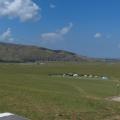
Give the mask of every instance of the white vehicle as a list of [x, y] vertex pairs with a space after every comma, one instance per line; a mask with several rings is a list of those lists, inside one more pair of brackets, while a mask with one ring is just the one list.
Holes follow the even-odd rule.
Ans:
[[28, 119], [15, 115], [11, 113], [1, 113], [0, 116], [0, 120], [28, 120]]
[[103, 76], [102, 78], [103, 80], [107, 80], [108, 78]]
[[80, 75], [77, 74], [73, 74], [73, 77], [78, 77]]

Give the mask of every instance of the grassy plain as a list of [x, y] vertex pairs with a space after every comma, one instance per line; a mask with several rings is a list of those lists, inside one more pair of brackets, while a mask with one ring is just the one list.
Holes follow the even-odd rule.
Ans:
[[[83, 63], [79, 64], [75, 63], [64, 63], [54, 63], [40, 64], [42, 65], [36, 64], [0, 64], [0, 112], [9, 112], [24, 116], [32, 120], [112, 120], [117, 119], [115, 120], [120, 120], [120, 102], [114, 102], [105, 100], [105, 98], [118, 95], [118, 88], [116, 88], [116, 84], [118, 84], [120, 79], [120, 63], [113, 64], [109, 63]], [[107, 80], [85, 80], [72, 78], [52, 77], [48, 76], [48, 74], [57, 73], [63, 73], [72, 72], [84, 74], [91, 74], [107, 76], [111, 79]]]

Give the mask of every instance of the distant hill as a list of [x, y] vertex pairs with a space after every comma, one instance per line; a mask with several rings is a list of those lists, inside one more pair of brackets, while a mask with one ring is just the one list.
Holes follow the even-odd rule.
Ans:
[[33, 46], [24, 45], [14, 44], [4, 43], [0, 43], [0, 62], [31, 62], [48, 61], [78, 61], [80, 62], [93, 60], [84, 56], [81, 56], [71, 52], [62, 50], [53, 50], [41, 47]]

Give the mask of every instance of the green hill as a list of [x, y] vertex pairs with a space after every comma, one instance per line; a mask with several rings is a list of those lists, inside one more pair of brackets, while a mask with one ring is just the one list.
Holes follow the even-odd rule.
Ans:
[[47, 61], [86, 61], [90, 60], [86, 57], [77, 55], [77, 54], [70, 52], [62, 50], [53, 50], [41, 47], [34, 46], [22, 45], [16, 44], [4, 43], [0, 43], [0, 62], [30, 62]]

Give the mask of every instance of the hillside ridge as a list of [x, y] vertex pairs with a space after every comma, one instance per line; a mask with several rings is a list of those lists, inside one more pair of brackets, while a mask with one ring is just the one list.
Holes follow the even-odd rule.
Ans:
[[89, 61], [90, 59], [88, 57], [84, 56], [78, 55], [75, 53], [63, 50], [54, 50], [46, 48], [33, 45], [24, 45], [20, 44], [6, 43], [2, 43], [1, 41], [0, 46], [0, 62], [30, 62], [47, 61], [80, 61], [78, 62]]

